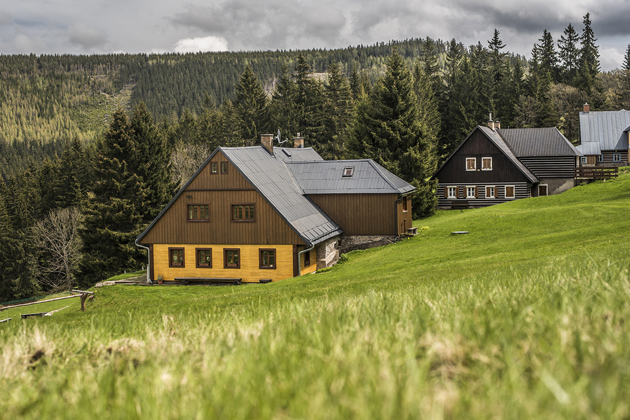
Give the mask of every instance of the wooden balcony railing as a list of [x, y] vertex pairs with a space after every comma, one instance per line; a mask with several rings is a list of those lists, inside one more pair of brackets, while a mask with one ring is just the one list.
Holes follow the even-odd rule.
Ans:
[[575, 177], [577, 179], [592, 179], [596, 180], [601, 179], [607, 179], [614, 178], [618, 176], [618, 166], [576, 166]]

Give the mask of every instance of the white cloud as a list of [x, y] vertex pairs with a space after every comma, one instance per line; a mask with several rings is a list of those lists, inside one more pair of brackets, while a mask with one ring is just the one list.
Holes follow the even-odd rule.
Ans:
[[175, 43], [173, 47], [173, 52], [186, 53], [202, 52], [221, 51], [228, 51], [228, 43], [226, 39], [222, 37], [212, 36], [206, 36], [208, 37], [203, 37], [182, 39]]

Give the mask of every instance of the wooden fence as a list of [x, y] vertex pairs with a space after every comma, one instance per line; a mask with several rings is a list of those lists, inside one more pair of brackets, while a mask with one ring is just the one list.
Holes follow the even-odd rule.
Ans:
[[618, 166], [576, 166], [575, 179], [592, 179], [594, 180], [614, 178], [618, 176]]

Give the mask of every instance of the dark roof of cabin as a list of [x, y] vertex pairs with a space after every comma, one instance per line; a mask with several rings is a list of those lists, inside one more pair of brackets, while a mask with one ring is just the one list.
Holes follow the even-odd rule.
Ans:
[[545, 156], [549, 157], [554, 156], [580, 156], [581, 154], [560, 132], [555, 126], [548, 128], [527, 128], [505, 129], [498, 129], [497, 131], [513, 151], [515, 156], [520, 157]]
[[[340, 227], [322, 211], [303, 195], [303, 191], [297, 183], [283, 160], [271, 155], [262, 146], [251, 146], [253, 147], [220, 148], [223, 153], [260, 193], [280, 214], [294, 229], [301, 237], [311, 244], [315, 244], [343, 233]], [[310, 152], [306, 149], [290, 149], [293, 155], [306, 157]]]
[[[307, 162], [287, 162], [290, 170], [305, 194], [361, 194], [388, 193], [403, 194], [413, 191], [414, 187], [370, 159], [358, 160], [317, 161]], [[344, 176], [345, 168], [352, 168], [352, 176]]]
[[580, 135], [582, 144], [589, 142], [598, 142], [601, 150], [615, 150], [628, 149], [628, 136], [624, 133], [630, 130], [630, 111], [621, 110], [619, 111], [604, 111], [580, 112]]

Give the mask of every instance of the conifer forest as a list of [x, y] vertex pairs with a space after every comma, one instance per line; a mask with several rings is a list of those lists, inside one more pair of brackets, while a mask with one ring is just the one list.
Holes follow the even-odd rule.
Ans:
[[256, 146], [262, 133], [280, 133], [283, 139], [299, 134], [325, 159], [371, 158], [418, 188], [413, 200], [414, 219], [432, 214], [436, 208], [434, 172], [475, 127], [486, 123], [490, 115], [504, 127], [556, 127], [573, 143], [579, 142], [579, 113], [586, 102], [595, 110], [630, 109], [630, 44], [618, 69], [606, 72], [600, 70], [597, 41], [588, 13], [579, 28], [569, 24], [561, 35], [544, 31], [532, 48], [530, 59], [509, 52], [497, 29], [475, 45], [466, 46], [454, 40], [412, 39], [332, 50], [227, 52], [186, 54], [48, 55], [0, 55], [0, 302], [24, 299], [77, 286], [87, 286], [124, 270], [137, 270], [146, 264], [146, 253], [133, 242], [217, 146]]

